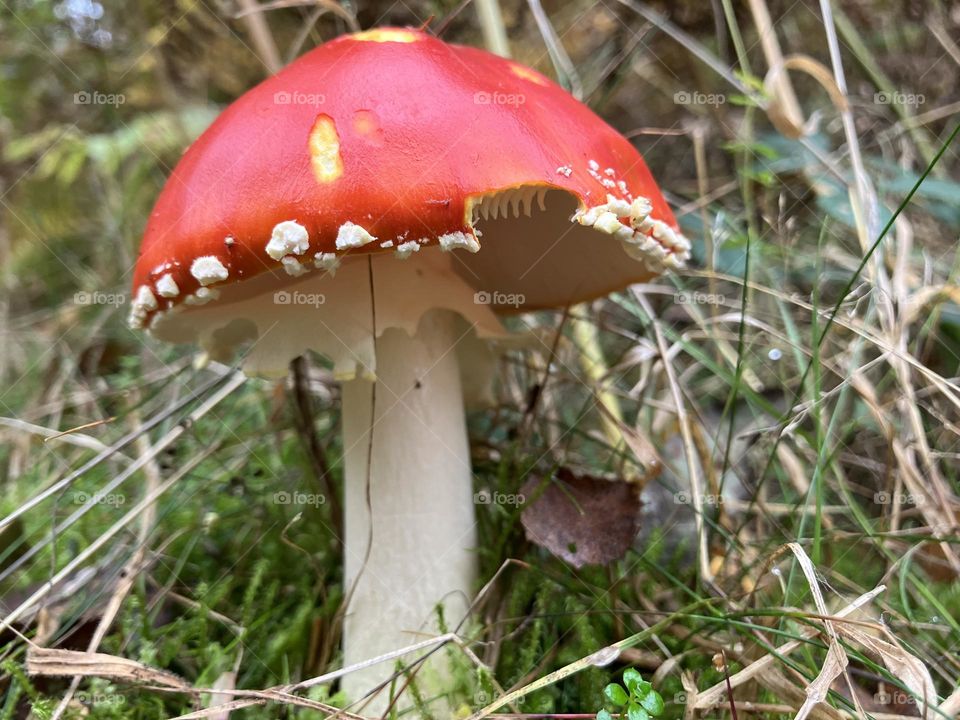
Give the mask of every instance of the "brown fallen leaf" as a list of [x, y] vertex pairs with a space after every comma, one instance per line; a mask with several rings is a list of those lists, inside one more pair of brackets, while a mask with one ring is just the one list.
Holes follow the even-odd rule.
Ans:
[[520, 517], [528, 538], [577, 568], [590, 564], [606, 564], [622, 557], [630, 547], [638, 531], [640, 506], [639, 491], [635, 484], [622, 481], [614, 481], [578, 474], [561, 467], [554, 479], [542, 487], [542, 478], [531, 478], [520, 491], [529, 500]]
[[911, 716], [920, 716], [933, 717], [939, 704], [937, 690], [929, 670], [923, 662], [900, 646], [894, 636], [885, 630], [887, 638], [877, 637], [853, 625], [845, 626], [838, 626], [839, 633], [847, 639], [859, 645], [870, 654], [879, 657], [892, 676], [897, 677], [912, 694], [906, 693], [893, 686], [889, 691], [882, 688], [874, 695], [881, 712], [890, 712], [896, 705], [896, 713]]

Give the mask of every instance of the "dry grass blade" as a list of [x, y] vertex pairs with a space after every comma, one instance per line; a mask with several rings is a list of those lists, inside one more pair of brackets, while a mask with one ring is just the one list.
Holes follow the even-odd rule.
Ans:
[[623, 440], [631, 451], [636, 461], [642, 470], [640, 475], [628, 477], [627, 479], [638, 484], [641, 488], [659, 476], [663, 467], [662, 462], [656, 448], [647, 435], [638, 429], [632, 428], [621, 422], [618, 426], [619, 433]]
[[245, 7], [233, 17], [242, 18], [249, 14], [296, 7], [317, 6], [324, 12], [329, 12], [341, 18], [353, 32], [357, 32], [361, 29], [354, 15], [342, 5], [334, 0], [270, 0], [270, 1]]
[[[815, 629], [805, 629], [800, 631], [801, 639], [789, 641], [777, 647], [776, 652], [764, 655], [730, 677], [729, 681], [730, 687], [735, 688], [754, 680], [774, 669], [780, 657], [785, 657], [801, 646], [804, 642], [818, 635], [819, 631]], [[724, 695], [727, 691], [726, 681], [717, 684], [707, 690], [698, 693], [694, 707], [699, 710], [705, 710], [725, 703]], [[870, 602], [884, 591], [886, 587], [880, 586], [858, 597], [831, 617], [838, 621], [850, 616]]]
[[[107, 420], [100, 421], [66, 431], [58, 431], [15, 418], [0, 417], [0, 425], [22, 432], [26, 432], [43, 437], [43, 442], [55, 441], [69, 444], [86, 449], [92, 450], [99, 453], [110, 452], [110, 448], [95, 438], [78, 432], [81, 428], [108, 422]], [[132, 462], [129, 457], [119, 452], [113, 452], [111, 457], [126, 463]]]
[[[120, 579], [113, 592], [87, 648], [87, 653], [94, 653], [99, 647], [119, 611], [124, 600], [132, 589], [145, 559], [147, 539], [156, 519], [156, 505], [152, 504], [141, 514], [137, 548], [120, 573]], [[152, 460], [144, 465], [144, 473], [146, 477], [145, 492], [149, 495], [160, 485], [162, 477], [156, 461]], [[58, 720], [66, 710], [71, 699], [79, 686], [82, 676], [78, 675], [72, 679], [69, 687], [52, 715], [50, 720]], [[149, 457], [149, 444], [144, 434], [138, 438], [138, 450]]]
[[706, 582], [710, 582], [714, 577], [710, 566], [707, 535], [703, 514], [704, 508], [704, 478], [691, 428], [691, 422], [687, 412], [684, 395], [680, 388], [659, 323], [647, 298], [634, 289], [633, 295], [650, 318], [660, 353], [662, 365], [672, 396], [682, 437], [689, 476], [692, 502], [695, 512], [698, 542], [698, 560], [701, 578]]
[[[807, 698], [795, 716], [795, 720], [805, 720], [814, 706], [824, 701], [835, 679], [845, 673], [848, 663], [847, 655], [841, 645], [833, 622], [827, 618], [828, 612], [813, 564], [804, 549], [798, 543], [789, 543], [787, 547], [797, 559], [812, 594], [817, 611], [823, 616], [824, 628], [827, 635], [828, 651], [821, 671], [817, 677], [808, 687], [806, 691]], [[851, 685], [851, 693], [855, 701], [857, 697]]]
[[[242, 385], [245, 379], [242, 373], [234, 373], [215, 378], [200, 388], [149, 420], [138, 430], [127, 434], [76, 470], [45, 488], [15, 510], [0, 520], [0, 530], [6, 528], [13, 522], [51, 497], [68, 487], [86, 472], [109, 458], [115, 453], [133, 441], [143, 433], [148, 431], [179, 411], [220, 384], [227, 383], [198, 408], [190, 414], [190, 422], [194, 421], [227, 395]], [[174, 439], [184, 432], [183, 426], [179, 426], [168, 433], [167, 437]]]
[[662, 620], [640, 632], [573, 662], [552, 673], [543, 676], [523, 687], [513, 690], [471, 715], [465, 720], [481, 720], [490, 716], [498, 709], [520, 701], [526, 696], [538, 689], [550, 686], [589, 667], [600, 667], [608, 665], [619, 657], [621, 651], [635, 646], [646, 639], [663, 631], [680, 618], [688, 614], [693, 613], [709, 603], [709, 599], [703, 599], [671, 614]]
[[787, 137], [798, 138], [812, 134], [816, 129], [812, 120], [804, 123], [801, 117], [799, 122], [792, 120], [788, 111], [781, 105], [781, 101], [775, 90], [786, 75], [786, 70], [798, 70], [814, 78], [828, 93], [832, 102], [839, 112], [849, 111], [849, 103], [835, 81], [829, 69], [817, 60], [806, 55], [791, 55], [770, 67], [764, 81], [764, 86], [772, 97], [767, 110], [768, 117], [777, 129]]
[[48, 648], [30, 647], [27, 652], [26, 663], [27, 672], [34, 676], [67, 676], [98, 677], [143, 684], [151, 684], [186, 692], [193, 693], [192, 688], [181, 678], [169, 672], [153, 668], [133, 660], [103, 653], [95, 653]]
[[583, 86], [575, 66], [566, 52], [549, 19], [543, 9], [540, 0], [527, 0], [529, 6], [541, 35], [548, 49], [549, 54], [558, 74], [569, 86], [571, 94], [578, 99], [583, 99]]
[[[220, 711], [210, 716], [211, 720], [229, 720], [230, 711], [219, 707], [228, 703], [230, 697], [228, 692], [217, 692], [209, 694], [208, 708], [219, 708]], [[214, 684], [214, 688], [219, 691], [229, 691], [236, 690], [237, 673], [234, 671], [226, 671], [219, 676]]]
[[[141, 454], [120, 473], [97, 491], [102, 496], [111, 494], [138, 471], [153, 461], [154, 457], [172, 445], [188, 431], [189, 426], [213, 410], [216, 406], [244, 383], [246, 379], [242, 373], [234, 373], [226, 383], [189, 414], [183, 421], [172, 428], [151, 446], [148, 452]], [[0, 572], [0, 581], [17, 571], [81, 518], [96, 507], [90, 503], [83, 505], [51, 529], [43, 540], [32, 547]], [[14, 519], [52, 495], [54, 489], [61, 490], [82, 475], [91, 465], [91, 461], [27, 501], [5, 518], [4, 522]], [[133, 439], [139, 438], [158, 422], [156, 417], [145, 422], [127, 437]], [[171, 414], [168, 410], [157, 415], [161, 418]], [[119, 445], [122, 441], [111, 446], [111, 452]]]
[[783, 65], [783, 57], [778, 38], [765, 0], [749, 0], [749, 5], [757, 27], [760, 41], [770, 72], [764, 85], [771, 98], [771, 102], [767, 112], [775, 126], [782, 132], [787, 131], [791, 137], [798, 137], [803, 134], [803, 114], [788, 75], [779, 74], [771, 79], [771, 74], [774, 69]]
[[89, 560], [104, 546], [133, 520], [153, 505], [157, 498], [194, 470], [215, 448], [211, 447], [208, 451], [190, 459], [182, 468], [165, 481], [153, 491], [149, 493], [95, 540], [88, 545], [58, 572], [7, 615], [0, 623], [0, 630], [10, 628], [14, 622], [46, 596], [61, 582]]
[[274, 703], [305, 708], [320, 713], [319, 720], [368, 720], [363, 716], [325, 704], [279, 691], [234, 691], [216, 688], [195, 689], [195, 692], [201, 693], [241, 695], [242, 698], [174, 717], [169, 720], [199, 720], [219, 717], [226, 713], [231, 713], [235, 710]]
[[247, 27], [254, 45], [257, 50], [257, 55], [270, 75], [277, 73], [282, 67], [282, 63], [278, 49], [263, 14], [263, 10], [256, 0], [237, 0], [242, 10], [241, 16]]

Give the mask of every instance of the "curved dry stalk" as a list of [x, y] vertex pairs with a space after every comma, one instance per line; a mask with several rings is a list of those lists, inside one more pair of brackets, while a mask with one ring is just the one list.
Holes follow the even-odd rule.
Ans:
[[710, 566], [706, 530], [703, 514], [704, 487], [703, 470], [698, 459], [690, 421], [687, 412], [683, 393], [680, 389], [672, 364], [669, 360], [668, 348], [657, 318], [648, 300], [640, 293], [634, 290], [632, 294], [650, 318], [662, 360], [664, 371], [673, 399], [678, 422], [681, 430], [695, 516], [697, 535], [699, 573], [705, 582], [713, 582], [713, 572]]

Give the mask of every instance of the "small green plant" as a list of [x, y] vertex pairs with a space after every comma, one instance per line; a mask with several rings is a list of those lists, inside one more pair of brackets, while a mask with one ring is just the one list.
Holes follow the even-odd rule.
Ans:
[[[651, 683], [644, 681], [641, 675], [637, 670], [630, 668], [623, 673], [623, 685], [616, 683], [608, 684], [604, 689], [604, 694], [608, 702], [617, 708], [626, 708], [625, 717], [629, 720], [649, 720], [659, 715], [664, 710], [664, 702], [660, 694], [653, 688]], [[597, 713], [596, 720], [611, 720], [614, 716], [608, 709], [604, 708]], [[624, 717], [623, 712], [618, 712], [619, 717]]]

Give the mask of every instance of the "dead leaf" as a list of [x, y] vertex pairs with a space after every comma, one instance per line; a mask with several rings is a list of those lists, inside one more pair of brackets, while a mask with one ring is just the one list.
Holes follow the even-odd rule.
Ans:
[[841, 635], [863, 647], [869, 653], [879, 657], [887, 669], [910, 690], [914, 697], [908, 697], [904, 692], [897, 693], [894, 699], [904, 696], [898, 704], [911, 704], [915, 702], [924, 717], [932, 716], [939, 702], [935, 684], [927, 667], [921, 660], [893, 642], [872, 635], [857, 627], [840, 625], [837, 629]]
[[528, 538], [577, 568], [590, 564], [606, 564], [622, 557], [630, 547], [638, 531], [640, 502], [636, 486], [630, 483], [577, 475], [564, 467], [557, 472], [555, 478], [543, 487], [541, 478], [533, 478], [524, 485], [522, 492], [528, 501], [521, 518]]

